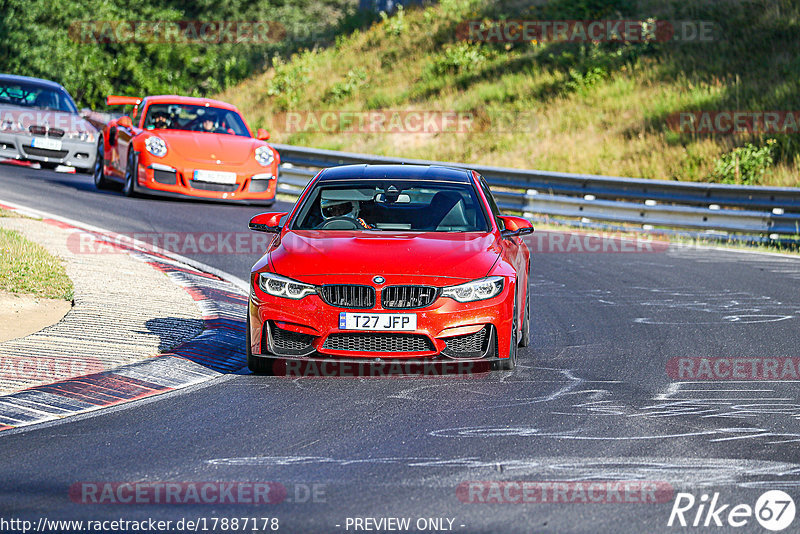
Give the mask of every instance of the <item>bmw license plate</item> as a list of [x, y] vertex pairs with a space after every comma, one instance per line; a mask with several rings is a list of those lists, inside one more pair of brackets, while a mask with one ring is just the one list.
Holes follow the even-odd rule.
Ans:
[[206, 170], [194, 170], [193, 180], [211, 183], [231, 185], [236, 184], [237, 180], [237, 176], [235, 172], [214, 171]]
[[61, 150], [62, 146], [62, 142], [61, 140], [46, 138], [38, 138], [34, 137], [31, 142], [31, 146], [38, 148], [50, 150]]
[[416, 314], [405, 313], [401, 314], [361, 313], [341, 312], [339, 318], [339, 328], [343, 330], [360, 330], [383, 331], [412, 331], [417, 329], [417, 318]]

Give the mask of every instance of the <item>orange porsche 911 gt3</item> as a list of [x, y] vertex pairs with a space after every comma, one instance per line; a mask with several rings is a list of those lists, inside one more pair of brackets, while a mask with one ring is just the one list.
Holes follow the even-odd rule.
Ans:
[[269, 205], [275, 201], [280, 155], [266, 142], [270, 134], [260, 128], [255, 137], [235, 106], [219, 101], [203, 98], [161, 95], [143, 98], [116, 96], [108, 96], [108, 105], [134, 105], [132, 114], [109, 121], [98, 140], [94, 177], [95, 185], [101, 189], [110, 187], [114, 182], [121, 184], [123, 193], [128, 196], [144, 193], [165, 196], [198, 198]]

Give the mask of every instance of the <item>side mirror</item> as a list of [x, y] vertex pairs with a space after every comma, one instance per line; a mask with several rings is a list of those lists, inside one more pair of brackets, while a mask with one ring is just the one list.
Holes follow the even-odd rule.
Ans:
[[503, 237], [518, 236], [525, 235], [535, 232], [531, 222], [524, 218], [512, 216], [503, 216], [499, 218], [503, 221], [505, 228], [502, 232]]
[[269, 140], [270, 136], [269, 132], [262, 128], [258, 128], [256, 138], [259, 140], [265, 140], [263, 141]]
[[117, 120], [117, 124], [120, 126], [127, 128], [132, 128], [132, 121], [130, 117], [128, 116], [122, 116]]
[[281, 229], [280, 222], [281, 224], [281, 219], [288, 215], [286, 212], [275, 212], [273, 213], [264, 213], [254, 216], [249, 223], [249, 229], [255, 231], [278, 233]]

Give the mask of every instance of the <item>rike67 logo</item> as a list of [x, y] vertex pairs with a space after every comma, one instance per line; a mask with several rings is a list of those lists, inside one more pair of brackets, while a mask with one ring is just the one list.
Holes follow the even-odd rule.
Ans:
[[734, 505], [721, 502], [719, 493], [714, 493], [712, 497], [704, 493], [698, 500], [693, 494], [680, 492], [676, 496], [668, 521], [667, 526], [694, 527], [742, 527], [751, 523], [753, 518], [764, 528], [771, 531], [782, 531], [791, 525], [795, 517], [795, 504], [791, 496], [781, 490], [772, 490], [764, 493], [756, 500], [755, 507], [743, 503]]

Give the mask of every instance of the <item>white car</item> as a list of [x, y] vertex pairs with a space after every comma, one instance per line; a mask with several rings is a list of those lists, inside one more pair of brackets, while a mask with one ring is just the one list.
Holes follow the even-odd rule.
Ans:
[[0, 159], [11, 159], [38, 162], [44, 167], [51, 168], [61, 165], [73, 167], [82, 172], [92, 172], [95, 164], [98, 131], [93, 125], [80, 116], [74, 100], [60, 84], [46, 80], [16, 75], [0, 74]]

